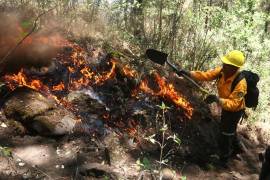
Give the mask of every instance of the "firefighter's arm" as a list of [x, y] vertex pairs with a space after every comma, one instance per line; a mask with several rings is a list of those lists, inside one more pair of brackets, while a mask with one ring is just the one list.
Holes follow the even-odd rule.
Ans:
[[217, 78], [218, 78], [218, 77], [220, 74], [222, 68], [221, 67], [217, 67], [217, 68], [210, 70], [209, 70], [205, 72], [201, 71], [191, 71], [190, 74], [193, 79], [200, 81], [211, 81]]
[[247, 84], [245, 79], [242, 79], [236, 86], [234, 90], [230, 95], [228, 98], [220, 98], [220, 103], [223, 109], [229, 111], [235, 112], [245, 108], [245, 100], [244, 96], [246, 95], [247, 91]]

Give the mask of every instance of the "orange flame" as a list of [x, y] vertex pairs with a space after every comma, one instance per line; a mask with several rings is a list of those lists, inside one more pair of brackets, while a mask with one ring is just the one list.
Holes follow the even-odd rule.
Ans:
[[131, 69], [128, 65], [126, 65], [123, 67], [123, 71], [126, 76], [129, 77], [133, 78], [137, 76], [137, 72], [136, 71]]
[[[59, 54], [58, 59], [61, 64], [67, 67], [70, 75], [69, 78], [68, 85], [66, 88], [64, 82], [60, 82], [59, 84], [53, 86], [49, 86], [45, 85], [42, 81], [26, 75], [24, 69], [21, 69], [17, 74], [7, 75], [4, 76], [4, 79], [8, 86], [13, 90], [19, 86], [25, 86], [35, 90], [37, 90], [56, 100], [56, 102], [65, 106], [66, 107], [71, 107], [71, 105], [63, 100], [62, 98], [53, 94], [53, 92], [60, 92], [64, 90], [77, 90], [89, 86], [93, 84], [100, 85], [106, 81], [114, 77], [115, 73], [116, 65], [117, 61], [113, 59], [107, 63], [111, 66], [110, 70], [100, 73], [95, 72], [91, 70], [87, 62], [85, 54], [87, 54], [81, 47], [75, 44], [71, 43], [67, 41], [61, 41], [62, 46], [68, 46], [72, 48], [71, 54]], [[50, 43], [55, 41], [48, 39], [39, 38], [38, 41], [41, 43]], [[28, 39], [24, 44], [31, 43], [32, 39]], [[61, 42], [55, 40], [56, 45]]]
[[7, 84], [10, 88], [10, 89], [14, 90], [16, 87], [17, 86], [25, 86], [35, 90], [41, 90], [47, 93], [49, 89], [46, 85], [43, 84], [40, 80], [36, 79], [31, 80], [27, 78], [22, 68], [18, 73], [19, 74], [7, 75], [4, 78], [7, 83]]
[[[69, 72], [69, 78], [68, 82], [60, 82], [59, 84], [52, 86], [48, 86], [44, 84], [41, 80], [30, 77], [27, 77], [23, 69], [16, 74], [4, 76], [5, 81], [13, 91], [17, 86], [24, 86], [40, 91], [53, 98], [60, 104], [71, 109], [73, 108], [71, 104], [67, 102], [57, 95], [52, 94], [55, 92], [60, 92], [64, 90], [76, 90], [93, 85], [100, 85], [111, 78], [115, 77], [117, 61], [115, 59], [111, 59], [108, 63], [110, 66], [110, 70], [100, 73], [96, 72], [89, 67], [89, 63], [87, 60], [87, 53], [79, 46], [77, 44], [62, 40], [58, 38], [46, 39], [40, 38], [35, 39], [39, 43], [50, 43], [54, 42], [56, 45], [67, 46], [71, 47], [72, 51], [69, 53], [63, 53], [58, 55], [59, 63], [65, 66]], [[162, 78], [157, 74], [155, 74], [155, 79], [158, 84], [160, 89], [159, 92], [155, 92], [148, 86], [148, 82], [145, 80], [140, 83], [139, 89], [150, 94], [168, 99], [174, 102], [178, 106], [184, 109], [187, 117], [191, 118], [193, 111], [191, 104], [180, 94], [176, 91], [174, 85], [168, 83]], [[127, 77], [134, 78], [137, 76], [137, 72], [133, 70], [126, 64], [123, 68], [124, 73]], [[31, 42], [34, 39], [26, 39], [24, 46]], [[68, 83], [67, 87], [65, 87], [65, 83]]]
[[94, 74], [94, 73], [89, 71], [91, 70], [86, 67], [85, 67], [80, 71], [85, 77], [90, 78], [92, 78]]
[[115, 75], [116, 64], [116, 60], [112, 59], [114, 60], [111, 60], [112, 65], [111, 70], [107, 73], [102, 74], [104, 75], [97, 76], [93, 77], [95, 78], [95, 84], [101, 84], [107, 80], [111, 78]]
[[146, 80], [142, 81], [139, 87], [141, 90], [152, 95], [159, 96], [166, 98], [172, 101], [178, 106], [179, 106], [185, 110], [185, 115], [189, 118], [191, 118], [193, 113], [193, 109], [190, 103], [180, 94], [176, 91], [174, 86], [173, 85], [168, 83], [161, 77], [156, 73], [155, 74], [155, 79], [158, 84], [160, 89], [159, 92], [154, 92], [148, 85], [148, 81]]
[[76, 75], [76, 77], [72, 77], [70, 80], [69, 85], [69, 90], [76, 90], [94, 84], [100, 85], [104, 83], [106, 81], [110, 79], [115, 75], [116, 62], [113, 58], [109, 63], [108, 61], [109, 65], [111, 62], [111, 69], [107, 72], [99, 73], [95, 72], [90, 68], [85, 56], [87, 53], [79, 46], [78, 45], [69, 43], [68, 45], [74, 49], [69, 57], [66, 57], [71, 61], [67, 61], [65, 57], [64, 60], [63, 64], [67, 65], [68, 70], [70, 74], [78, 73], [79, 71], [80, 75]]
[[65, 86], [63, 82], [61, 82], [61, 83], [52, 87], [52, 91], [61, 91], [65, 89]]

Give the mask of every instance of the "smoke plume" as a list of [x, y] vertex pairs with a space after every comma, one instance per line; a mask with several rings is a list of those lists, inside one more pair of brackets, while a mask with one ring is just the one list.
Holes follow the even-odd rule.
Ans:
[[[51, 59], [56, 56], [60, 48], [64, 41], [60, 34], [54, 31], [53, 28], [47, 27], [42, 28], [41, 30], [37, 30], [27, 37], [6, 60], [2, 66], [4, 65], [4, 71], [9, 72], [13, 72], [18, 70], [23, 67], [38, 67], [47, 66], [51, 63]], [[20, 15], [8, 13], [1, 13], [0, 16], [1, 21], [0, 26], [0, 61], [4, 58], [8, 52], [12, 50], [27, 34], [33, 27], [33, 20], [27, 20], [23, 19]]]

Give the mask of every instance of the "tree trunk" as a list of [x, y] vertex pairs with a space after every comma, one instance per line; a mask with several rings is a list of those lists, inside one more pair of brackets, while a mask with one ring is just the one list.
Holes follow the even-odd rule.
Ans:
[[266, 14], [267, 14], [265, 22], [264, 29], [265, 34], [266, 36], [269, 32], [270, 20], [269, 21], [270, 17], [270, 4], [268, 4], [266, 10]]
[[[180, 22], [182, 15], [183, 10], [185, 10], [182, 8], [186, 8], [183, 6], [185, 5], [181, 6], [181, 0], [179, 1], [178, 2], [176, 6], [175, 11], [173, 15], [173, 20], [172, 27], [169, 39], [170, 39], [170, 43], [171, 49], [170, 48], [171, 59], [173, 59], [173, 54], [175, 53], [176, 45], [176, 39], [178, 35], [178, 30]], [[176, 59], [175, 57], [174, 59]]]
[[132, 12], [131, 17], [132, 15], [132, 21], [131, 21], [133, 28], [133, 33], [134, 37], [135, 37], [140, 41], [142, 40], [144, 32], [144, 24], [143, 7], [143, 0], [134, 0], [136, 1], [134, 2], [139, 4], [135, 4], [133, 8], [132, 6]]
[[[211, 17], [211, 12], [207, 12], [207, 14], [205, 20], [205, 30], [208, 31], [209, 25], [209, 17]], [[209, 0], [208, 2], [208, 6], [211, 7], [212, 5], [212, 0]]]
[[91, 15], [90, 19], [91, 17], [90, 22], [94, 22], [94, 20], [95, 20], [98, 13], [101, 2], [101, 0], [94, 0], [93, 3], [91, 11]]
[[124, 4], [125, 2], [124, 7], [124, 17], [125, 29], [128, 30], [129, 30], [128, 26], [129, 28], [128, 19], [128, 0], [124, 0]]
[[269, 29], [270, 21], [266, 20], [268, 21], [265, 21], [265, 25], [264, 30], [265, 34], [268, 34]]
[[162, 16], [163, 12], [162, 14], [163, 8], [163, 0], [160, 0], [159, 9], [159, 23], [158, 34], [158, 38], [157, 45], [158, 43], [160, 47], [161, 46], [162, 34]]

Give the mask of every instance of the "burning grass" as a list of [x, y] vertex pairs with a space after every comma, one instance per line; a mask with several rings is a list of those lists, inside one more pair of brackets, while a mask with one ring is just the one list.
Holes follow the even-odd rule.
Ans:
[[[92, 86], [100, 86], [107, 81], [114, 78], [116, 73], [116, 68], [118, 61], [113, 58], [107, 60], [105, 67], [97, 68], [93, 69], [90, 64], [87, 60], [87, 54], [78, 44], [72, 43], [66, 41], [63, 45], [63, 47], [68, 47], [73, 50], [69, 53], [63, 52], [57, 55], [57, 61], [67, 72], [68, 79], [66, 81], [55, 82], [54, 76], [61, 76], [61, 74], [54, 74], [50, 79], [45, 81], [43, 78], [36, 76], [32, 76], [27, 74], [27, 70], [21, 69], [18, 73], [14, 74], [8, 74], [4, 76], [4, 80], [9, 87], [13, 90], [19, 86], [25, 86], [35, 90], [39, 91], [48, 96], [52, 97], [58, 101], [56, 102], [63, 102], [63, 92], [68, 92], [78, 90]], [[150, 87], [148, 83], [147, 79], [143, 80], [139, 85], [136, 90], [136, 92], [141, 91], [152, 95], [161, 97], [171, 101], [177, 106], [181, 107], [185, 111], [185, 115], [189, 118], [193, 117], [192, 116], [193, 109], [191, 105], [180, 92], [177, 92], [173, 84], [169, 83], [157, 73], [155, 73], [154, 77], [154, 81], [159, 87], [158, 93]], [[137, 72], [133, 69], [131, 69], [128, 65], [124, 65], [122, 70], [125, 76], [131, 78], [137, 78]], [[108, 70], [99, 70], [102, 68]], [[67, 103], [63, 103], [64, 105]]]
[[[36, 90], [54, 99], [60, 104], [69, 109], [75, 110], [70, 103], [66, 102], [65, 97], [69, 92], [84, 89], [91, 87], [100, 87], [109, 81], [116, 79], [117, 69], [120, 67], [123, 76], [130, 79], [135, 79], [138, 77], [138, 73], [127, 64], [123, 66], [118, 59], [107, 57], [103, 57], [101, 62], [95, 65], [89, 60], [90, 53], [87, 52], [77, 44], [64, 39], [56, 34], [48, 34], [36, 33], [25, 39], [25, 40], [11, 58], [12, 59], [35, 59], [39, 61], [40, 54], [35, 54], [32, 50], [36, 51], [34, 47], [39, 47], [40, 53], [51, 54], [55, 55], [54, 61], [50, 62], [50, 65], [43, 69], [44, 72], [33, 73], [29, 68], [23, 66], [15, 73], [7, 73], [3, 78], [4, 81], [13, 92], [17, 87], [24, 86]], [[190, 118], [192, 117], [193, 109], [191, 105], [182, 94], [175, 89], [174, 85], [169, 83], [156, 72], [153, 80], [159, 89], [158, 92], [149, 86], [147, 79], [143, 80], [138, 87], [128, 87], [128, 88], [133, 88], [133, 92], [137, 92], [141, 91], [151, 95], [163, 98], [170, 101], [184, 110], [186, 117]], [[13, 29], [17, 35], [24, 32], [24, 30], [17, 22]], [[62, 49], [58, 54], [55, 54], [55, 50]], [[31, 53], [31, 56], [26, 57], [23, 55]], [[11, 33], [9, 37], [13, 37], [14, 33]], [[16, 43], [12, 39], [11, 44]], [[51, 59], [51, 57], [46, 56], [47, 59]]]
[[144, 79], [140, 84], [139, 89], [154, 96], [159, 96], [163, 98], [167, 99], [173, 102], [178, 106], [185, 110], [185, 115], [189, 118], [191, 118], [193, 113], [193, 109], [191, 105], [180, 92], [177, 92], [173, 84], [169, 83], [157, 73], [154, 74], [155, 81], [157, 84], [159, 88], [159, 90], [157, 91], [155, 91], [150, 87], [147, 79]]

